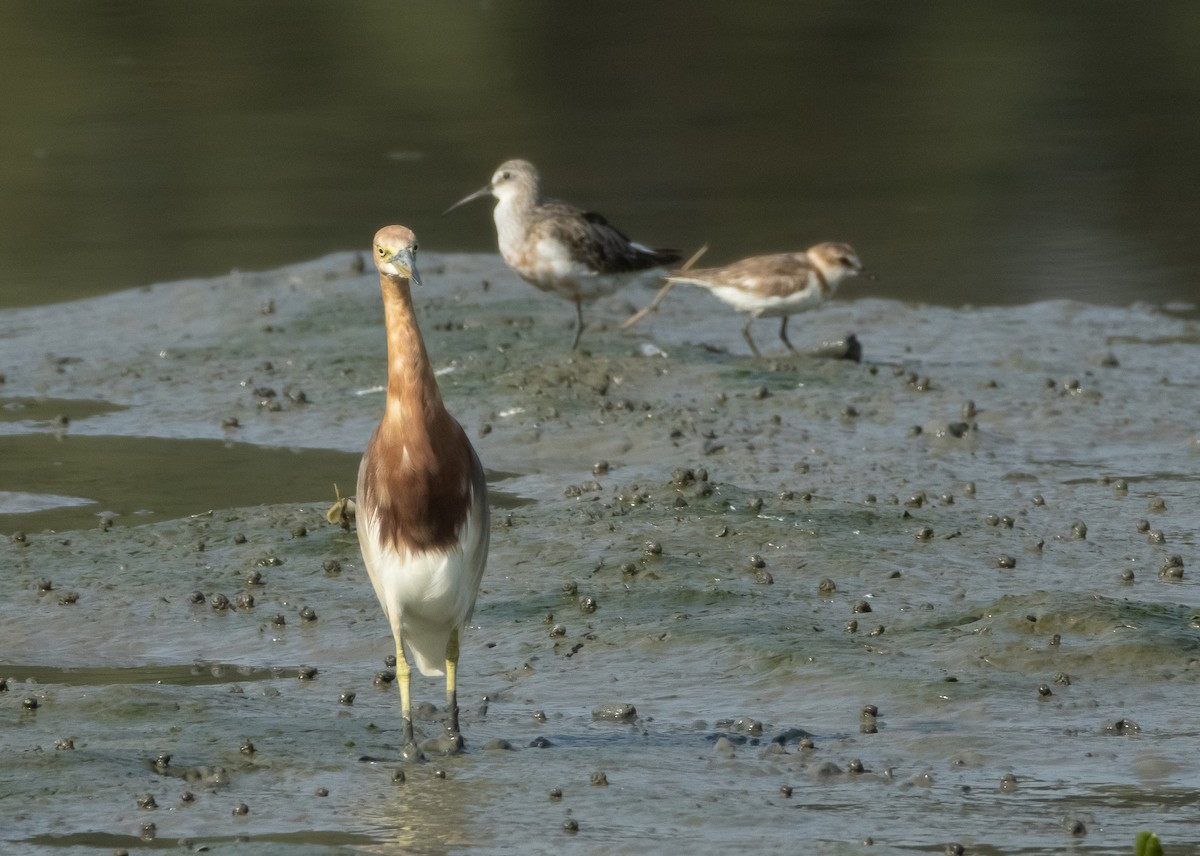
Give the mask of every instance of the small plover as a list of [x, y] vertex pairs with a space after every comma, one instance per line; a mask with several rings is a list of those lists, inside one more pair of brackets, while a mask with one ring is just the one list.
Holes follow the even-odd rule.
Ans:
[[705, 288], [722, 301], [740, 311], [751, 314], [743, 330], [743, 335], [755, 356], [762, 356], [750, 335], [751, 324], [758, 317], [782, 317], [779, 337], [789, 350], [796, 351], [786, 335], [789, 315], [812, 308], [832, 297], [842, 280], [863, 272], [864, 268], [854, 249], [845, 243], [823, 242], [802, 253], [786, 253], [746, 258], [722, 267], [676, 271], [667, 275], [664, 290], [677, 283], [685, 283]]

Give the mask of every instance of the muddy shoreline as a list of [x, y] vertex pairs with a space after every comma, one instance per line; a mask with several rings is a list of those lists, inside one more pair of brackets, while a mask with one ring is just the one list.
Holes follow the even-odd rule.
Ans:
[[[16, 818], [4, 836], [13, 853], [79, 846], [102, 852], [182, 841], [218, 852], [532, 852], [752, 848], [772, 852], [936, 852], [956, 841], [973, 853], [1061, 850], [1125, 854], [1139, 829], [1155, 828], [1174, 852], [1200, 852], [1200, 839], [1178, 812], [1200, 785], [1187, 762], [1200, 640], [1195, 605], [1200, 329], [1194, 310], [1045, 303], [1019, 307], [950, 309], [852, 297], [796, 319], [791, 338], [802, 349], [857, 333], [864, 362], [746, 352], [739, 318], [702, 293], [680, 289], [630, 334], [618, 324], [654, 292], [619, 294], [592, 309], [583, 353], [569, 354], [571, 307], [520, 284], [493, 255], [429, 257], [417, 306], [447, 404], [475, 441], [496, 491], [492, 559], [461, 663], [468, 754], [397, 772], [397, 746], [395, 687], [375, 683], [391, 641], [358, 560], [354, 536], [323, 522], [334, 479], [345, 487], [381, 407], [384, 342], [376, 282], [346, 253], [277, 271], [163, 285], [84, 302], [0, 313], [4, 379], [0, 445], [56, 436], [84, 451], [68, 471], [119, 437], [131, 462], [154, 444], [212, 474], [208, 487], [179, 481], [102, 491], [65, 475], [49, 493], [94, 501], [56, 527], [53, 504], [27, 519], [0, 505], [0, 674], [14, 677], [0, 697], [3, 808]], [[6, 456], [2, 489], [35, 497], [39, 469], [65, 466], [52, 444], [20, 461]], [[440, 696], [433, 680], [417, 682], [418, 701]], [[636, 710], [615, 720], [604, 713], [617, 704]]]

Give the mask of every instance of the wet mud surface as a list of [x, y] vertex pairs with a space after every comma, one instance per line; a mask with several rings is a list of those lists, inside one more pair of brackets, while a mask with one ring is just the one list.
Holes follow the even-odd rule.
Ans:
[[[336, 481], [345, 492], [382, 404], [384, 343], [377, 284], [345, 254], [279, 271], [137, 289], [95, 301], [0, 313], [4, 382], [0, 387], [0, 678], [0, 804], [5, 852], [95, 852], [184, 847], [242, 853], [648, 852], [911, 853], [1129, 852], [1138, 830], [1155, 829], [1173, 854], [1198, 852], [1195, 698], [1200, 671], [1196, 528], [1200, 515], [1200, 324], [1194, 310], [1054, 304], [958, 310], [848, 297], [793, 321], [790, 338], [802, 350], [858, 334], [864, 362], [786, 354], [764, 321], [754, 330], [767, 358], [751, 359], [739, 334], [743, 320], [703, 293], [679, 289], [629, 334], [618, 324], [654, 292], [626, 292], [592, 307], [582, 353], [569, 354], [571, 307], [518, 283], [493, 256], [428, 257], [417, 307], [445, 396], [492, 474], [493, 553], [459, 668], [466, 754], [400, 765], [398, 699], [384, 660], [392, 641], [360, 562], [354, 535], [324, 521]], [[441, 680], [415, 679], [419, 731], [440, 731]]]

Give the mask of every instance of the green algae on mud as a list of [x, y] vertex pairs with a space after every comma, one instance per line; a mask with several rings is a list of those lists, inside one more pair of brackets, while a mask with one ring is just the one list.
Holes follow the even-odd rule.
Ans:
[[[5, 835], [32, 847], [90, 830], [128, 838], [152, 818], [158, 839], [218, 845], [243, 835], [266, 853], [280, 835], [318, 852], [397, 849], [557, 852], [565, 847], [726, 851], [752, 841], [759, 852], [794, 852], [797, 836], [828, 852], [931, 852], [954, 840], [976, 853], [1035, 851], [1125, 852], [1139, 827], [1194, 850], [1197, 836], [1178, 812], [1182, 794], [1200, 789], [1190, 758], [1196, 662], [1197, 430], [1187, 396], [1200, 385], [1200, 330], [1195, 320], [1143, 306], [1113, 309], [1064, 303], [964, 311], [880, 301], [834, 302], [791, 332], [798, 345], [858, 333], [866, 362], [742, 354], [737, 321], [700, 293], [674, 295], [635, 337], [615, 332], [639, 293], [598, 303], [581, 353], [569, 354], [569, 312], [512, 278], [495, 257], [433, 257], [417, 307], [448, 406], [472, 435], [504, 505], [494, 516], [493, 552], [459, 671], [468, 753], [395, 774], [398, 746], [397, 700], [383, 663], [391, 638], [361, 567], [353, 534], [324, 524], [330, 477], [298, 463], [290, 472], [320, 491], [284, 501], [248, 492], [311, 450], [351, 469], [382, 408], [383, 332], [374, 277], [354, 275], [348, 254], [285, 270], [149, 289], [135, 295], [145, 327], [98, 346], [88, 326], [129, 311], [128, 294], [76, 306], [0, 314], [16, 345], [5, 394], [112, 401], [116, 408], [70, 421], [67, 443], [170, 441], [174, 450], [238, 440], [241, 454], [279, 460], [204, 513], [121, 528], [35, 533], [0, 542], [0, 656], [15, 678], [0, 700], [0, 752], [17, 762], [0, 770], [0, 809], [17, 818]], [[593, 710], [627, 703], [638, 710], [633, 722], [595, 721]], [[196, 786], [146, 763], [166, 752]], [[266, 409], [261, 387], [305, 392]], [[415, 701], [439, 697], [437, 680], [416, 680]], [[441, 714], [424, 704], [419, 729], [435, 734]], [[170, 811], [137, 808], [144, 792]]]

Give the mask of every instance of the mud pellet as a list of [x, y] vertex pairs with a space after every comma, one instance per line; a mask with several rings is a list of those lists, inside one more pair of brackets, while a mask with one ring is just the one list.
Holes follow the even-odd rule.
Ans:
[[1122, 736], [1140, 733], [1141, 727], [1134, 721], [1126, 718], [1122, 718], [1113, 723], [1106, 726], [1105, 731], [1114, 735]]
[[860, 600], [855, 603], [852, 608], [852, 611], [856, 613], [868, 613], [872, 612], [871, 604], [864, 600]]
[[302, 607], [299, 613], [300, 618], [305, 621], [315, 621], [317, 618], [317, 614], [314, 608], [306, 605], [307, 606]]
[[250, 810], [248, 805], [245, 803], [237, 803], [232, 810], [232, 814], [235, 816], [244, 816], [248, 814]]
[[1140, 533], [1147, 533], [1150, 529], [1150, 525], [1148, 520], [1144, 519], [1139, 519], [1135, 525], [1136, 530]]
[[1156, 530], [1150, 530], [1147, 534], [1147, 542], [1151, 544], [1158, 545], [1165, 544], [1166, 541], [1164, 531], [1155, 529]]
[[592, 715], [594, 721], [606, 721], [629, 722], [636, 718], [637, 712], [633, 704], [626, 703], [615, 703], [600, 706], [594, 709]]
[[1158, 574], [1160, 578], [1176, 580], [1184, 578], [1184, 566], [1182, 556], [1178, 554], [1174, 554], [1160, 567]]
[[1006, 569], [1010, 569], [1015, 568], [1017, 563], [1015, 557], [1008, 555], [1000, 555], [996, 561], [999, 568]]
[[1072, 540], [1085, 540], [1087, 537], [1088, 529], [1087, 525], [1083, 521], [1077, 520], [1072, 523], [1071, 530], [1071, 536]]

